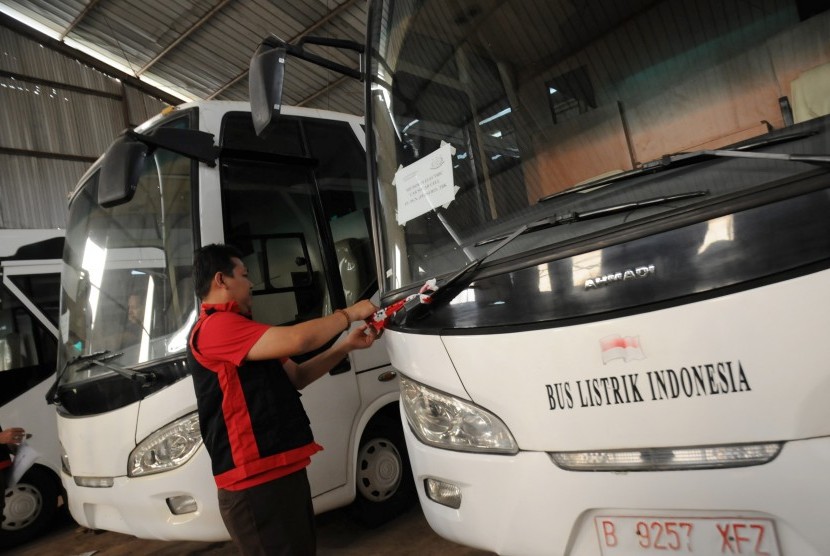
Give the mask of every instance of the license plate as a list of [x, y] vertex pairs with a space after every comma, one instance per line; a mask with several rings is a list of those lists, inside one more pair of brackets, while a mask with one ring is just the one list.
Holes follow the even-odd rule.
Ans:
[[594, 520], [602, 556], [640, 556], [649, 554], [696, 555], [722, 555], [780, 556], [773, 520], [760, 518], [744, 518], [668, 517], [596, 516]]

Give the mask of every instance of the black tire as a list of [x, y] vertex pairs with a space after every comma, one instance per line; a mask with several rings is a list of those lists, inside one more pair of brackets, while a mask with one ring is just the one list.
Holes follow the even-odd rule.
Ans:
[[38, 466], [32, 466], [14, 487], [7, 488], [5, 492], [5, 506], [3, 514], [4, 519], [0, 528], [0, 547], [7, 548], [20, 545], [40, 536], [49, 528], [54, 520], [58, 507], [58, 502], [61, 490], [54, 475], [48, 469]]
[[387, 522], [408, 510], [418, 500], [403, 434], [398, 420], [384, 419], [380, 416], [377, 420], [369, 425], [362, 436], [356, 464], [356, 499], [353, 505], [353, 513], [356, 519], [368, 527], [376, 527]]

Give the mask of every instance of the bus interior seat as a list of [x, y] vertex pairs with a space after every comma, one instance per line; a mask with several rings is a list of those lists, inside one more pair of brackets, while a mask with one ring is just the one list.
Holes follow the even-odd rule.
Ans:
[[342, 282], [347, 305], [351, 305], [358, 301], [366, 283], [364, 277], [365, 269], [363, 263], [363, 246], [360, 240], [356, 238], [347, 238], [335, 242], [335, 247], [340, 275]]
[[826, 63], [803, 72], [791, 82], [791, 100], [794, 122], [797, 123], [830, 114], [830, 63]]

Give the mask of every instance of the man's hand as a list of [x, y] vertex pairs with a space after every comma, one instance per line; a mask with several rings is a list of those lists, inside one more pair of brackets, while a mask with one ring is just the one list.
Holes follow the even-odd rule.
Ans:
[[351, 330], [345, 339], [343, 340], [349, 351], [360, 349], [365, 349], [371, 346], [380, 335], [371, 327], [365, 324]]
[[333, 346], [312, 358], [298, 365], [289, 359], [283, 367], [293, 385], [299, 390], [326, 374], [353, 350], [369, 348], [378, 336], [376, 331], [364, 323], [363, 325], [354, 328], [342, 339]]
[[24, 429], [19, 427], [13, 427], [0, 432], [0, 443], [10, 445], [20, 445], [26, 436]]

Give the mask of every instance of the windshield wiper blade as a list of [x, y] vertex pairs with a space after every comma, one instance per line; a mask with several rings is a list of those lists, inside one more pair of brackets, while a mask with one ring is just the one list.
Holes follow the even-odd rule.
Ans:
[[47, 392], [45, 396], [47, 404], [53, 404], [58, 402], [57, 390], [60, 381], [69, 369], [77, 366], [81, 364], [86, 364], [86, 368], [94, 364], [107, 368], [131, 380], [141, 381], [142, 385], [152, 381], [156, 378], [154, 373], [143, 373], [105, 362], [123, 355], [123, 352], [117, 352], [113, 353], [108, 350], [105, 350], [78, 356], [68, 361], [57, 375], [53, 384]]
[[735, 158], [748, 158], [791, 161], [822, 165], [830, 165], [830, 155], [815, 155], [755, 152], [740, 150], [707, 149], [688, 153], [681, 153], [670, 155], [643, 165], [643, 170], [648, 170], [656, 168], [675, 167], [700, 159], [709, 159], [718, 157]]
[[640, 208], [665, 204], [675, 201], [709, 195], [709, 190], [702, 190], [659, 197], [628, 203], [624, 203], [582, 212], [574, 212], [572, 218], [568, 221], [583, 221], [623, 212], [628, 212]]
[[56, 395], [58, 385], [60, 381], [66, 373], [69, 368], [81, 363], [98, 358], [113, 358], [122, 355], [122, 353], [112, 353], [108, 350], [103, 350], [84, 355], [79, 355], [66, 362], [61, 370], [57, 374], [56, 378], [53, 384], [47, 392], [45, 396], [47, 404], [57, 403], [58, 400]]
[[520, 235], [526, 232], [528, 225], [526, 224], [521, 226], [508, 235], [484, 254], [452, 275], [428, 295], [429, 299], [428, 303], [421, 302], [421, 295], [411, 295], [398, 314], [398, 319], [404, 321], [410, 318], [419, 318], [432, 307], [452, 299], [459, 288], [459, 284], [469, 284], [475, 274], [475, 270], [488, 258]]
[[[447, 279], [447, 281], [440, 286], [439, 289], [447, 288], [457, 283], [465, 276], [471, 273], [476, 269], [488, 258], [493, 254], [498, 251], [517, 237], [527, 232], [529, 226], [526, 224], [521, 226], [506, 236], [503, 236], [502, 241], [493, 247], [483, 255], [472, 262]], [[432, 294], [433, 300], [435, 299], [435, 294]]]
[[608, 185], [631, 178], [718, 157], [749, 158], [763, 158], [825, 165], [830, 163], [830, 155], [813, 155], [773, 153], [754, 153], [750, 150], [805, 138], [817, 134], [815, 130], [778, 135], [749, 143], [730, 149], [713, 149], [671, 154], [646, 163], [637, 168], [583, 183], [575, 186], [540, 198], [539, 203], [546, 202], [576, 193], [602, 188]]
[[[558, 226], [602, 217], [623, 212], [627, 212], [641, 208], [665, 204], [675, 201], [708, 195], [710, 191], [694, 191], [679, 194], [664, 196], [632, 202], [619, 204], [581, 212], [576, 211], [563, 215], [550, 217], [538, 220], [525, 226], [523, 233], [531, 233]], [[506, 236], [496, 236], [477, 242], [474, 246], [479, 246], [501, 240]]]

